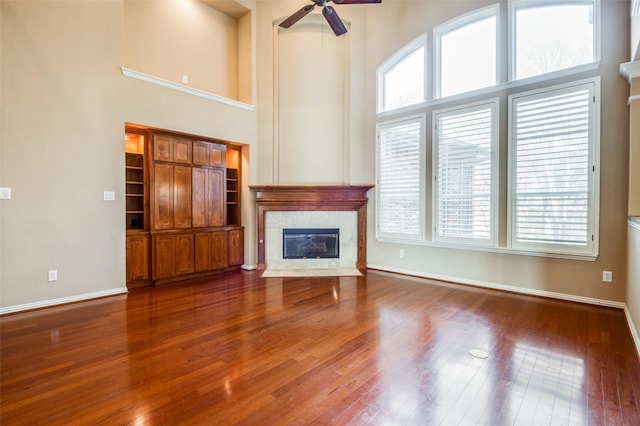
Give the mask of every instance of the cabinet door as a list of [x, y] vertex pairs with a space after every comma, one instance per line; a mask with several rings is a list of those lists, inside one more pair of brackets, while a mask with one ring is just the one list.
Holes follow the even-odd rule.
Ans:
[[174, 145], [173, 138], [168, 136], [162, 135], [153, 135], [153, 159], [157, 161], [163, 161], [172, 162], [174, 157]]
[[225, 173], [223, 169], [209, 169], [208, 172], [207, 195], [207, 220], [208, 226], [222, 226], [226, 225], [226, 196]]
[[187, 234], [181, 234], [175, 235], [175, 274], [178, 275], [186, 274], [194, 272], [194, 236], [192, 232]]
[[179, 138], [174, 138], [174, 142], [173, 153], [174, 154], [173, 161], [176, 163], [191, 164], [192, 160], [192, 141], [190, 140]]
[[198, 272], [208, 271], [212, 269], [212, 253], [211, 232], [201, 232], [195, 234], [195, 271]]
[[226, 163], [226, 146], [221, 144], [217, 144], [209, 142], [197, 141], [193, 141], [193, 165], [219, 167], [224, 167]]
[[174, 203], [173, 207], [174, 217], [174, 227], [180, 229], [191, 228], [192, 198], [192, 178], [191, 174], [192, 170], [190, 166], [174, 166]]
[[218, 167], [225, 167], [226, 163], [226, 147], [225, 145], [210, 143], [208, 151], [208, 165]]
[[174, 212], [173, 208], [174, 204], [174, 166], [165, 164], [154, 164], [154, 190], [153, 213], [153, 226], [155, 230], [169, 229], [173, 228], [174, 222], [173, 220]]
[[206, 166], [208, 165], [209, 152], [208, 154], [209, 145], [207, 142], [197, 141], [193, 141], [193, 165]]
[[126, 240], [126, 282], [149, 280], [149, 237], [145, 234], [141, 234], [139, 235], [127, 235]]
[[212, 253], [212, 269], [222, 269], [228, 267], [228, 235], [227, 231], [217, 231], [211, 233]]
[[243, 248], [244, 244], [243, 239], [243, 228], [233, 229], [228, 232], [229, 236], [228, 248], [229, 256], [229, 265], [239, 265], [243, 263], [244, 259]]
[[195, 167], [192, 170], [192, 227], [196, 228], [199, 227], [206, 227], [208, 224], [207, 220], [208, 218], [208, 199], [207, 195], [208, 177], [208, 170], [203, 168]]
[[154, 265], [153, 272], [153, 279], [169, 278], [175, 276], [175, 260], [174, 262], [175, 254], [175, 237], [172, 235], [158, 235], [153, 237], [153, 261]]

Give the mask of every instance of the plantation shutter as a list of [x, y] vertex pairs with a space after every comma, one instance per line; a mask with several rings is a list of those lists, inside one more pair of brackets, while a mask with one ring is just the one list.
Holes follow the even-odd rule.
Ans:
[[434, 233], [436, 241], [463, 242], [473, 244], [493, 244], [494, 171], [493, 148], [496, 137], [496, 121], [497, 100], [492, 103], [448, 111], [435, 114], [435, 162], [434, 166], [435, 200], [435, 226]]
[[567, 88], [514, 98], [512, 106], [512, 143], [514, 167], [513, 186], [516, 194], [512, 204], [512, 247], [553, 244], [575, 246], [564, 251], [590, 251], [592, 237], [592, 183], [595, 170], [592, 159], [592, 150], [594, 145], [593, 116], [595, 107], [594, 84], [589, 83]]
[[415, 239], [421, 239], [423, 234], [422, 195], [422, 162], [423, 118], [420, 117], [402, 121], [380, 125], [378, 129], [379, 148], [378, 153], [378, 183], [377, 187], [378, 207], [378, 235], [382, 236]]

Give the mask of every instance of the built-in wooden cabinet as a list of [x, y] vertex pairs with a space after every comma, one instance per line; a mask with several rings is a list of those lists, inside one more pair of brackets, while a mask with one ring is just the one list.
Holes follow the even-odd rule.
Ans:
[[[243, 263], [243, 234], [239, 219], [239, 212], [234, 210], [232, 220], [228, 221], [228, 194], [234, 194], [232, 204], [236, 207], [240, 189], [237, 177], [239, 173], [237, 163], [231, 173], [233, 184], [230, 190], [227, 163], [227, 146], [222, 143], [187, 138], [181, 135], [151, 132], [150, 150], [152, 160], [149, 168], [150, 204], [150, 222], [152, 279], [159, 283], [216, 273], [237, 267]], [[234, 147], [235, 152], [239, 153], [239, 149]]]
[[240, 150], [238, 146], [164, 131], [128, 126], [125, 131], [126, 213], [126, 272], [127, 286], [131, 287], [198, 277], [238, 268], [244, 261], [243, 247], [244, 241], [240, 218]]

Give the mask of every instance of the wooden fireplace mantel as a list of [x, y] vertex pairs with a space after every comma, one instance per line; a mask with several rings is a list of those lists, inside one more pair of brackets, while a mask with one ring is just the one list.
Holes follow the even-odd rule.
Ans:
[[374, 185], [255, 185], [250, 187], [256, 194], [256, 199], [258, 226], [258, 269], [266, 269], [265, 258], [265, 213], [269, 211], [357, 211], [357, 258], [356, 269], [366, 269], [366, 207], [368, 200], [366, 193]]

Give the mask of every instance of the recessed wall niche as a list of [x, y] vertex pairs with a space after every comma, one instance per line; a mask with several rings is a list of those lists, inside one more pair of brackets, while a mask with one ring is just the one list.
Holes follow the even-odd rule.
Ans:
[[240, 102], [252, 104], [252, 71], [251, 10], [234, 0], [124, 0], [124, 67], [160, 79]]
[[274, 160], [275, 182], [281, 184], [343, 184], [349, 181], [349, 132], [350, 42], [350, 35], [336, 37], [326, 23], [322, 15], [318, 13], [311, 13], [288, 29], [279, 28], [274, 21], [275, 40], [274, 57], [275, 68], [274, 81], [275, 92], [274, 103], [276, 136], [274, 142], [275, 155]]

